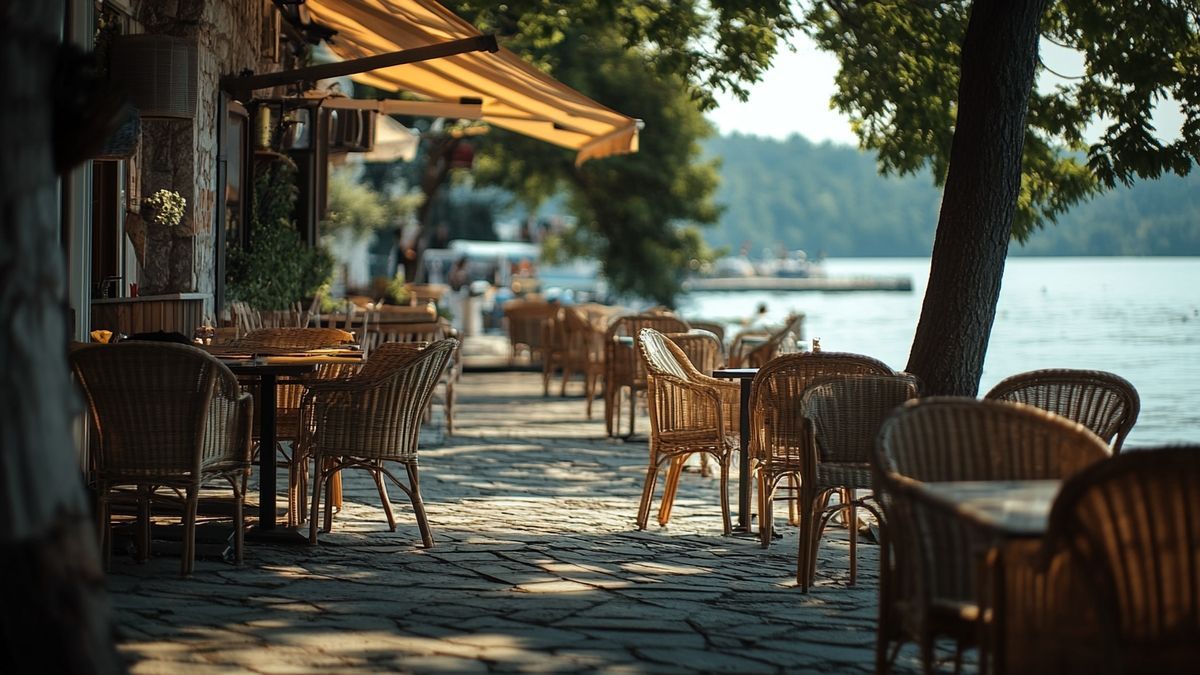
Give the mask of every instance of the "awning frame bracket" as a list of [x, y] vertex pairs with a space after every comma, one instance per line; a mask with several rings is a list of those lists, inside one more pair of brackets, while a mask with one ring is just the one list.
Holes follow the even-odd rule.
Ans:
[[246, 101], [251, 99], [255, 90], [302, 82], [315, 82], [322, 79], [341, 77], [384, 68], [451, 56], [464, 53], [480, 51], [499, 52], [499, 46], [494, 35], [481, 35], [462, 39], [449, 41], [346, 61], [304, 67], [272, 73], [225, 76], [220, 79], [220, 87], [237, 100]]

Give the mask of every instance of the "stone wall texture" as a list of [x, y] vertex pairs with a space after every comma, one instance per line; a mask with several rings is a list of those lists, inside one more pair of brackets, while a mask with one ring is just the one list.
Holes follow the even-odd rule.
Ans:
[[[263, 0], [141, 0], [134, 3], [134, 15], [145, 33], [173, 35], [197, 41], [197, 106], [194, 120], [144, 119], [141, 147], [142, 195], [149, 195], [161, 188], [177, 190], [188, 200], [183, 223], [170, 230], [149, 222], [148, 242], [141, 285], [143, 293], [192, 292], [214, 292], [217, 190], [218, 118], [221, 76], [245, 71], [268, 72], [279, 68], [270, 55], [261, 52], [263, 21], [273, 21], [272, 4]], [[212, 305], [206, 307], [206, 314], [214, 316]]]

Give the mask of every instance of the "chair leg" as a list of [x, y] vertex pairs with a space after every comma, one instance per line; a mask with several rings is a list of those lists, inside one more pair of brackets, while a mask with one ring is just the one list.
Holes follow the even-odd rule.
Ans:
[[669, 521], [682, 469], [686, 456], [681, 455], [672, 459], [665, 478], [663, 495], [660, 502], [660, 508], [658, 516], [658, 521], [661, 526], [665, 526]]
[[104, 570], [108, 570], [111, 566], [111, 512], [106, 484], [98, 484], [96, 489], [98, 496], [96, 509], [97, 531]]
[[792, 474], [787, 474], [787, 480], [789, 488], [788, 511], [788, 524], [795, 526], [800, 524], [802, 516], [801, 506], [799, 498], [800, 486], [797, 477]]
[[635, 428], [637, 393], [637, 388], [633, 386], [630, 387], [629, 428], [629, 435], [631, 438], [634, 434]]
[[235, 509], [234, 516], [235, 520], [234, 543], [235, 562], [239, 567], [244, 563], [245, 508], [246, 486], [246, 474], [242, 472], [240, 480], [236, 477], [232, 480], [235, 496]]
[[374, 480], [389, 526], [389, 530], [393, 532], [396, 530], [396, 522], [387, 492], [383, 474], [381, 470], [371, 470], [371, 474]]
[[723, 534], [729, 537], [732, 533], [730, 507], [729, 498], [729, 476], [730, 466], [729, 455], [725, 455], [720, 461], [721, 470], [720, 485], [720, 496], [722, 515]]
[[424, 547], [429, 549], [435, 546], [419, 487], [418, 465], [414, 462], [405, 464], [409, 479], [410, 485], [409, 493]]
[[334, 494], [335, 484], [340, 478], [340, 467], [332, 472], [326, 481], [325, 488], [324, 520], [323, 529], [324, 532], [330, 532], [332, 528], [332, 519], [334, 503]]
[[152, 511], [151, 506], [152, 490], [150, 486], [140, 485], [137, 489], [137, 525], [136, 562], [143, 563], [149, 560], [151, 553], [151, 523]]
[[647, 524], [650, 506], [655, 488], [658, 469], [658, 458], [652, 458], [648, 467], [637, 518], [637, 529], [644, 530]]
[[857, 507], [855, 503], [855, 490], [846, 490], [844, 494], [848, 496], [847, 502], [849, 531], [849, 567], [850, 573], [849, 586], [855, 586], [856, 582], [857, 564], [856, 551], [858, 532], [857, 522], [858, 518], [857, 513]]
[[799, 507], [801, 511], [800, 532], [798, 548], [797, 573], [797, 582], [803, 592], [807, 593], [814, 575], [816, 547], [812, 540], [818, 537], [820, 530], [818, 501], [821, 495], [804, 481], [801, 485], [799, 496]]
[[309, 543], [313, 545], [317, 544], [317, 532], [319, 524], [320, 495], [325, 479], [325, 470], [323, 458], [319, 454], [314, 456], [314, 465], [310, 520], [309, 523]]
[[585, 403], [586, 417], [590, 421], [592, 418], [592, 410], [593, 406], [594, 390], [596, 383], [596, 375], [589, 372], [585, 374], [585, 391], [586, 405]]
[[447, 381], [445, 388], [445, 394], [446, 398], [444, 407], [446, 418], [446, 435], [451, 437], [454, 433], [454, 409], [456, 401], [455, 387], [452, 381]]
[[765, 471], [760, 467], [758, 474], [759, 506], [759, 522], [760, 546], [765, 549], [769, 547], [773, 537], [773, 496], [775, 485]]
[[184, 520], [183, 548], [182, 552], [181, 571], [182, 576], [190, 576], [193, 571], [195, 552], [195, 535], [198, 504], [198, 487], [189, 487], [186, 491], [185, 507], [183, 516]]

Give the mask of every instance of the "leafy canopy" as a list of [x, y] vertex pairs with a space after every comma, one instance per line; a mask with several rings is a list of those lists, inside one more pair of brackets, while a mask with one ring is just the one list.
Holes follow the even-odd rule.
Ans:
[[[1136, 3], [1098, 3], [1091, 0], [1059, 0], [1051, 4], [1042, 20], [1043, 41], [1077, 52], [1083, 61], [1081, 73], [1059, 73], [1058, 84], [1032, 94], [1024, 148], [1022, 184], [1013, 234], [1021, 241], [1085, 197], [1137, 178], [1157, 178], [1166, 171], [1185, 176], [1200, 156], [1200, 5], [1194, 0], [1147, 0]], [[833, 105], [849, 115], [862, 146], [878, 150], [880, 167], [886, 172], [909, 174], [929, 166], [938, 185], [942, 185], [947, 173], [956, 109], [960, 48], [972, 4], [967, 0], [905, 3], [831, 0], [809, 4], [804, 13], [805, 29], [822, 49], [835, 54], [841, 63]], [[1177, 102], [1185, 115], [1179, 139], [1167, 141], [1157, 137], [1150, 121], [1155, 104], [1170, 100]], [[1089, 144], [1084, 138], [1085, 128], [1096, 119], [1105, 128], [1098, 141]]]
[[493, 129], [486, 137], [475, 164], [478, 179], [509, 189], [530, 207], [564, 191], [578, 226], [545, 248], [565, 255], [593, 255], [600, 263], [615, 290], [670, 304], [689, 266], [711, 256], [697, 227], [714, 222], [720, 213], [712, 198], [717, 184], [717, 162], [703, 160], [699, 141], [713, 133], [700, 110], [712, 104], [712, 89], [723, 88], [744, 95], [744, 83], [758, 78], [768, 65], [779, 36], [795, 27], [786, 1], [695, 2], [582, 0], [565, 9], [562, 4], [543, 0], [520, 0], [502, 5], [478, 2], [450, 2], [446, 5], [487, 32], [496, 32], [506, 45], [562, 81], [607, 106], [645, 122], [637, 154], [593, 160], [576, 169], [572, 152]]

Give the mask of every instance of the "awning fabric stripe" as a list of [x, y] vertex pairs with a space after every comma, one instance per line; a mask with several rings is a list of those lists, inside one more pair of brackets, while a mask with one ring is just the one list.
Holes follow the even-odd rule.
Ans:
[[[603, 106], [533, 67], [503, 46], [497, 53], [471, 52], [447, 57], [380, 69], [351, 76], [353, 80], [385, 90], [409, 92], [431, 100], [457, 103], [465, 99], [481, 99], [484, 122], [576, 151], [576, 166], [590, 159], [637, 151], [639, 121]], [[355, 59], [481, 35], [476, 28], [432, 0], [309, 0], [303, 5], [310, 19], [338, 32], [329, 41], [331, 50], [345, 60]]]

